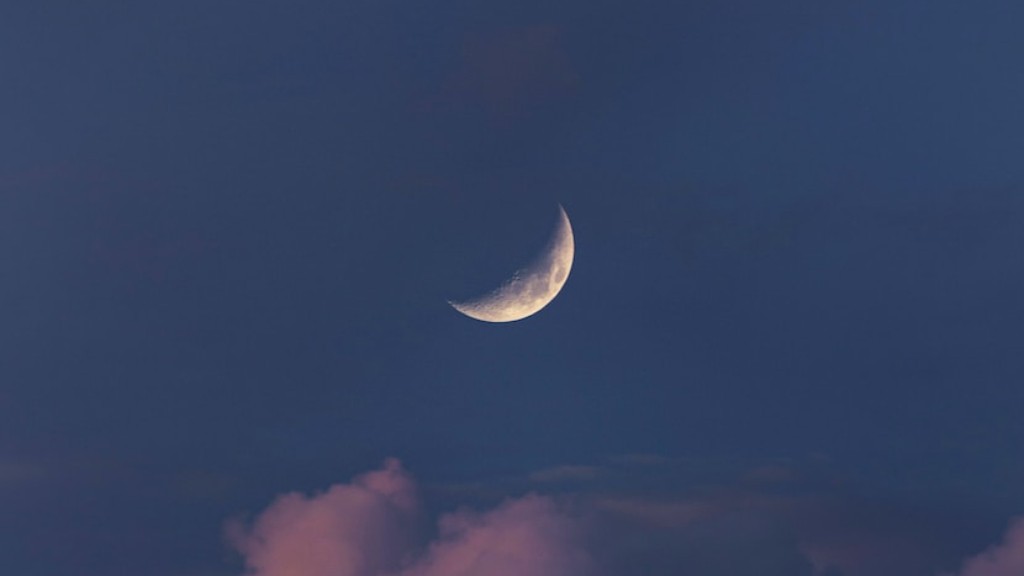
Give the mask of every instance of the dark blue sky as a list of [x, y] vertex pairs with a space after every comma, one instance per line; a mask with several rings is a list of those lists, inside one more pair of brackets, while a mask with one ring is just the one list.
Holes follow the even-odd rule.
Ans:
[[[432, 514], [462, 503], [451, 486], [489, 486], [481, 501], [525, 492], [682, 497], [697, 486], [728, 486], [764, 466], [785, 467], [786, 490], [822, 496], [830, 527], [906, 521], [906, 533], [937, 534], [911, 564], [879, 561], [872, 574], [933, 575], [998, 541], [1009, 519], [1024, 513], [1024, 226], [1023, 6], [996, 1], [736, 2], [308, 2], [180, 2], [146, 6], [65, 2], [7, 3], [0, 13], [0, 572], [38, 576], [206, 576], [243, 573], [221, 536], [224, 519], [262, 509], [277, 493], [326, 488], [397, 456], [419, 481]], [[576, 265], [562, 294], [537, 316], [505, 326], [479, 323], [457, 314], [447, 303], [495, 286], [543, 245], [560, 202], [576, 230]], [[606, 562], [612, 571], [648, 556], [647, 573], [749, 574], [717, 556], [664, 559], [685, 536], [672, 531]], [[599, 484], [553, 490], [510, 480], [568, 464], [601, 471]], [[653, 471], [630, 469], [641, 454], [666, 465]], [[858, 576], [857, 568], [839, 564], [829, 575]]]

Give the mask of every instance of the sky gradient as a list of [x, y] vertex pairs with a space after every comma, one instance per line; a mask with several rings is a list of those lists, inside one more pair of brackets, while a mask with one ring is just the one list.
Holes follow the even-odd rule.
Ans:
[[[1024, 266], [1024, 128], [1023, 7], [1009, 2], [870, 0], [849, 6], [810, 0], [700, 2], [230, 1], [138, 6], [53, 0], [0, 7], [0, 539], [0, 573], [39, 576], [461, 576], [670, 576], [1020, 576], [1024, 571]], [[490, 291], [538, 253], [551, 233], [560, 204], [572, 222], [577, 254], [561, 295], [537, 315], [508, 325], [464, 318], [447, 304]]]

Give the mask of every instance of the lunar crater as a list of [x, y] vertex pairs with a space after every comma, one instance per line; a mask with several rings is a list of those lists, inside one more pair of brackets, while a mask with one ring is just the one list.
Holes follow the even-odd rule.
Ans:
[[486, 322], [509, 322], [519, 320], [535, 314], [545, 307], [558, 295], [568, 278], [574, 258], [574, 238], [570, 222], [564, 209], [559, 205], [559, 220], [551, 240], [544, 251], [530, 266], [518, 270], [503, 284], [483, 297], [461, 302], [448, 301], [458, 311], [469, 317]]

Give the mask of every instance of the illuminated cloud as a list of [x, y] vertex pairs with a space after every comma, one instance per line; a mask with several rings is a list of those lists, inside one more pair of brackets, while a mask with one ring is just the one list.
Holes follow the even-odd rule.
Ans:
[[1018, 518], [1009, 527], [1002, 543], [994, 546], [965, 562], [958, 576], [1019, 576], [1024, 574], [1024, 518]]
[[310, 497], [295, 493], [281, 496], [248, 527], [237, 523], [228, 526], [228, 538], [244, 557], [250, 574], [254, 576], [367, 576], [385, 573], [399, 568], [401, 559], [413, 541], [411, 531], [417, 511], [415, 488], [413, 482], [396, 460], [389, 460], [382, 469], [358, 477], [350, 484], [334, 486], [324, 493]]
[[576, 576], [587, 573], [590, 562], [576, 539], [577, 527], [574, 521], [558, 511], [550, 499], [529, 495], [517, 500], [511, 500], [494, 510], [482, 515], [464, 511], [445, 516], [440, 520], [441, 538], [431, 546], [428, 555], [406, 572], [402, 576]]
[[414, 483], [396, 460], [389, 460], [382, 469], [357, 477], [351, 484], [335, 485], [326, 492], [309, 497], [294, 493], [281, 496], [249, 526], [237, 522], [228, 525], [228, 538], [243, 556], [250, 576], [583, 576], [588, 569], [588, 560], [577, 540], [578, 528], [575, 521], [558, 510], [550, 499], [533, 495], [510, 500], [490, 512], [478, 513], [464, 510], [443, 516], [439, 522], [440, 536], [427, 546], [420, 545], [414, 531], [420, 512]]
[[[310, 496], [294, 493], [281, 496], [249, 524], [235, 522], [229, 526], [229, 539], [244, 558], [248, 576], [595, 576], [714, 574], [722, 576], [935, 576], [945, 567], [957, 565], [965, 553], [947, 548], [956, 527], [934, 526], [936, 517], [909, 507], [867, 500], [835, 489], [831, 484], [813, 485], [790, 468], [755, 468], [732, 483], [687, 488], [685, 480], [668, 477], [679, 488], [637, 491], [631, 487], [646, 484], [639, 471], [651, 466], [561, 466], [545, 469], [489, 491], [458, 491], [454, 497], [494, 502], [503, 494], [520, 493], [541, 484], [558, 492], [554, 497], [530, 494], [479, 510], [461, 509], [441, 516], [432, 535], [426, 534], [425, 513], [418, 500], [416, 484], [396, 460], [388, 460], [382, 468]], [[961, 572], [942, 576], [1024, 576], [1024, 517], [1011, 525], [1002, 543], [964, 562]], [[624, 488], [615, 488], [618, 474], [633, 478]], [[654, 479], [665, 475], [668, 464], [657, 464]]]

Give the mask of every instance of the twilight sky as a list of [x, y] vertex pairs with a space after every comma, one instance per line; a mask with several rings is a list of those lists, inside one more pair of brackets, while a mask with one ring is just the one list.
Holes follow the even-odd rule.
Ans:
[[[234, 0], [129, 4], [40, 0], [0, 6], [0, 574], [33, 576], [1020, 576], [1024, 571], [1024, 69], [1024, 4], [986, 0], [582, 1]], [[502, 326], [470, 320], [447, 306], [495, 287], [545, 245], [560, 203], [577, 235], [575, 265], [561, 296], [535, 317]]]

